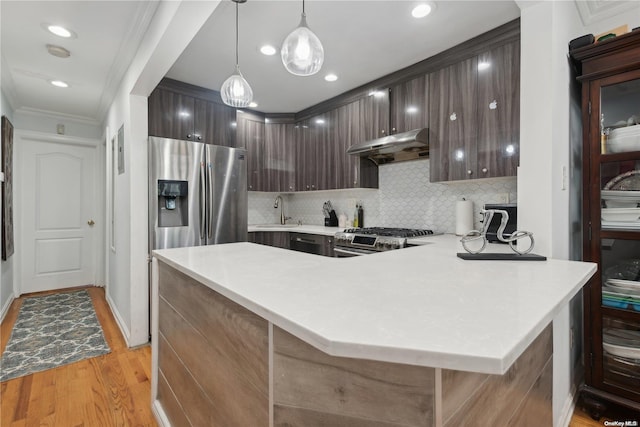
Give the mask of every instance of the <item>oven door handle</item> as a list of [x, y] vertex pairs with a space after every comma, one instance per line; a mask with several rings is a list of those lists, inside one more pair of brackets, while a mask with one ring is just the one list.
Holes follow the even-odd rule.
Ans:
[[359, 256], [363, 255], [367, 255], [369, 253], [351, 251], [340, 248], [334, 248], [334, 253], [346, 255]]

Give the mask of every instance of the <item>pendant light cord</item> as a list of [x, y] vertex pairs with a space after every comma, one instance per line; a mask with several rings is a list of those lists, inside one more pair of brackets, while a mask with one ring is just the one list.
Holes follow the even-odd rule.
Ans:
[[304, 16], [305, 13], [305, 0], [303, 0], [302, 3], [302, 12]]
[[238, 46], [239, 42], [239, 38], [238, 33], [239, 33], [238, 29], [239, 27], [238, 22], [238, 2], [235, 2], [236, 6], [236, 66], [238, 66], [239, 62]]

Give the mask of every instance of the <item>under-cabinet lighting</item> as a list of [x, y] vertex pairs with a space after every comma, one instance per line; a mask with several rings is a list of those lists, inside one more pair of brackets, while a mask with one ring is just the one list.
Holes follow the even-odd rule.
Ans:
[[488, 62], [482, 61], [484, 62], [479, 62], [477, 67], [479, 71], [485, 70], [489, 68], [491, 64]]
[[510, 144], [506, 146], [505, 151], [507, 154], [511, 155], [515, 153], [515, 148], [513, 144]]
[[255, 108], [259, 105], [255, 102], [250, 102], [248, 106], [251, 108]]
[[408, 106], [406, 109], [406, 113], [410, 114], [414, 114], [418, 112], [418, 108], [415, 106]]
[[338, 78], [338, 76], [334, 74], [327, 74], [324, 78], [325, 80], [329, 82], [333, 82], [337, 80]]
[[318, 124], [325, 124], [325, 120], [323, 119], [316, 119], [315, 123]]
[[464, 151], [460, 149], [459, 149], [455, 151], [455, 159], [458, 161], [460, 161], [464, 159]]

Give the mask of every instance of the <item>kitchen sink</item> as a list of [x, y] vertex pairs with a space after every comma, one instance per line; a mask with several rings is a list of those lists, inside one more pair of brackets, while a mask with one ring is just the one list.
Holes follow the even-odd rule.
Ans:
[[255, 225], [256, 228], [291, 228], [298, 227], [298, 225], [296, 224], [261, 224], [259, 225]]

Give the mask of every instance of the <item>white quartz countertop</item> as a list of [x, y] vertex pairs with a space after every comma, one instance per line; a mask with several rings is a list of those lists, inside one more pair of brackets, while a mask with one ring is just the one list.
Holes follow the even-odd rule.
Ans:
[[157, 258], [330, 355], [360, 358], [493, 374], [503, 374], [544, 328], [581, 288], [596, 270], [596, 264], [557, 260], [537, 261], [466, 261], [455, 257], [461, 249], [458, 237], [450, 235], [428, 236], [429, 241], [419, 246], [371, 255], [347, 258], [331, 258], [244, 242], [219, 245], [153, 251]]
[[304, 225], [289, 224], [285, 225], [275, 224], [257, 224], [248, 226], [248, 232], [262, 232], [266, 231], [277, 232], [291, 232], [311, 234], [331, 236], [340, 231], [344, 231], [344, 228], [333, 227], [329, 227], [318, 225]]

